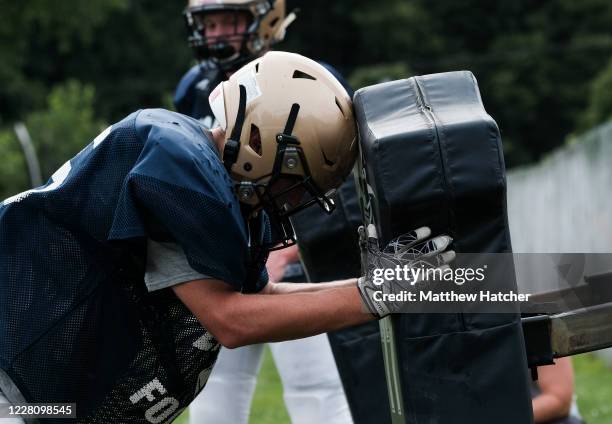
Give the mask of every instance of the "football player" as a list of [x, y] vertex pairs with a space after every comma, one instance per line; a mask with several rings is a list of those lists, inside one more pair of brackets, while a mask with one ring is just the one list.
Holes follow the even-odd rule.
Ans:
[[[170, 423], [198, 394], [207, 381], [221, 345], [231, 348], [252, 344], [302, 338], [379, 318], [395, 311], [393, 304], [371, 297], [371, 291], [398, 289], [393, 285], [377, 287], [369, 272], [363, 278], [319, 284], [268, 283], [264, 265], [269, 249], [294, 242], [289, 216], [315, 204], [327, 211], [335, 207], [329, 191], [339, 186], [353, 165], [357, 144], [351, 102], [345, 90], [324, 67], [306, 58], [291, 53], [271, 52], [241, 69], [211, 93], [211, 106], [220, 126], [209, 131], [196, 120], [165, 110], [140, 110], [108, 128], [54, 174], [44, 186], [5, 199], [0, 206], [0, 390], [11, 403], [76, 403], [76, 422]], [[396, 264], [410, 266], [427, 255], [439, 264], [447, 261], [449, 237], [430, 238], [429, 229], [420, 229], [402, 239], [409, 240]], [[365, 266], [387, 260], [372, 236], [364, 249]]]
[[174, 103], [179, 112], [201, 120], [204, 125], [211, 128], [217, 124], [208, 101], [211, 91], [221, 82], [228, 79], [230, 75], [243, 65], [267, 52], [271, 46], [284, 38], [286, 28], [295, 18], [294, 14], [285, 17], [285, 0], [189, 0], [184, 14], [188, 32], [188, 42], [194, 53], [197, 63], [183, 76], [176, 89]]

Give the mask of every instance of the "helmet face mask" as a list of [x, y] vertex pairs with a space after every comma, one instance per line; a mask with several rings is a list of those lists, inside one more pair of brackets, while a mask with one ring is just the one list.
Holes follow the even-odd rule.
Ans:
[[192, 32], [189, 38], [190, 43], [200, 58], [206, 58], [216, 61], [220, 64], [227, 64], [235, 62], [239, 56], [244, 56], [247, 42], [253, 38], [252, 23], [252, 15], [243, 10], [228, 10], [219, 11], [203, 11], [190, 13]]
[[289, 218], [295, 214], [317, 203], [326, 213], [331, 214], [336, 207], [333, 198], [334, 190], [324, 194], [311, 177], [303, 151], [299, 148], [295, 148], [299, 161], [303, 165], [304, 171], [302, 175], [291, 174], [283, 172], [288, 163], [293, 165], [295, 157], [292, 151], [288, 152], [286, 147], [279, 143], [275, 161], [275, 165], [272, 174], [263, 178], [267, 181], [263, 183], [256, 181], [252, 183], [254, 187], [253, 193], [258, 199], [257, 203], [253, 206], [255, 210], [261, 209], [265, 210], [276, 233], [279, 237], [272, 244], [282, 243], [281, 248], [285, 247], [295, 242], [293, 227]]
[[[221, 69], [227, 72], [233, 71], [264, 53], [275, 43], [283, 39], [286, 26], [294, 19], [294, 15], [285, 18], [285, 0], [189, 0], [188, 5], [184, 12], [185, 20], [189, 35], [188, 41], [199, 61], [212, 61]], [[212, 30], [211, 24], [222, 24]]]
[[[300, 140], [290, 134], [299, 111], [299, 105], [295, 104], [292, 108], [284, 131], [276, 136], [277, 144], [273, 168], [271, 174], [265, 175], [254, 181], [244, 181], [238, 184], [238, 196], [241, 201], [249, 203], [254, 211], [263, 210], [267, 213], [274, 232], [278, 236], [269, 247], [281, 244], [278, 248], [283, 248], [295, 243], [294, 231], [289, 217], [315, 204], [319, 205], [326, 213], [331, 214], [335, 208], [332, 191], [325, 193], [316, 185], [308, 167], [308, 163], [303, 151], [300, 147]], [[241, 95], [245, 95], [246, 90], [241, 90]]]

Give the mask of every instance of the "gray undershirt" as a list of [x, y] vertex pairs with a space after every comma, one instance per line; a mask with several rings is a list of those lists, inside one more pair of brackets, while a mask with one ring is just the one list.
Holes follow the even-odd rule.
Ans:
[[147, 243], [147, 261], [145, 273], [145, 282], [149, 292], [166, 288], [189, 281], [204, 279], [210, 279], [212, 278], [196, 271], [189, 265], [184, 251], [181, 246], [175, 243], [166, 243], [156, 242], [149, 239]]

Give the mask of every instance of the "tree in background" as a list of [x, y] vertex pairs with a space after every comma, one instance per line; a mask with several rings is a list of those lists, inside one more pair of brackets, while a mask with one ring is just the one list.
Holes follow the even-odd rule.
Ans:
[[[92, 86], [84, 86], [73, 80], [69, 80], [65, 84], [56, 86], [49, 95], [47, 101], [47, 108], [29, 114], [25, 122], [33, 141], [40, 162], [43, 180], [47, 180], [66, 160], [77, 153], [105, 128], [105, 123], [97, 119], [93, 108], [94, 96], [94, 90]], [[0, 132], [0, 155], [2, 162], [0, 169], [0, 200], [30, 188], [30, 182], [23, 154], [12, 127]]]
[[39, 156], [44, 159], [41, 164], [42, 175], [45, 179], [51, 176], [66, 160], [79, 152], [107, 126], [104, 122], [97, 118], [93, 107], [95, 90], [92, 85], [84, 85], [74, 80], [70, 80], [63, 84], [53, 89], [48, 98], [47, 109], [35, 112], [29, 115], [26, 121], [27, 126], [33, 139]]
[[189, 65], [192, 56], [187, 45], [183, 19], [181, 15], [184, 5], [182, 1], [141, 0], [78, 0], [67, 2], [49, 2], [41, 0], [27, 0], [19, 2], [0, 0], [0, 6], [4, 19], [0, 34], [0, 114], [5, 124], [21, 118], [33, 110], [44, 107], [45, 100], [52, 87], [69, 79], [75, 79], [95, 87], [97, 95], [96, 112], [108, 121], [114, 121], [138, 108], [160, 105], [162, 97], [172, 91], [179, 78]]
[[[537, 2], [522, 0], [501, 0], [490, 2], [475, 0], [387, 0], [375, 2], [368, 0], [288, 0], [288, 9], [301, 8], [297, 21], [289, 28], [286, 41], [277, 48], [302, 53], [315, 59], [327, 61], [342, 71], [356, 88], [382, 81], [420, 74], [469, 69], [476, 75], [488, 110], [501, 126], [508, 166], [534, 161], [563, 142], [568, 134], [586, 129], [609, 117], [611, 97], [609, 61], [612, 54], [612, 3], [608, 0], [544, 0]], [[4, 128], [0, 140], [0, 153], [17, 158], [18, 150], [9, 155], [12, 125], [15, 121], [38, 122], [28, 116], [49, 113], [48, 99], [52, 90], [60, 86], [62, 95], [88, 97], [93, 116], [85, 118], [74, 113], [70, 101], [61, 102], [54, 108], [68, 107], [67, 116], [85, 120], [93, 129], [99, 121], [112, 122], [139, 108], [166, 106], [180, 77], [194, 61], [187, 43], [182, 13], [186, 1], [140, 0], [77, 0], [66, 2], [0, 0], [3, 22], [0, 28], [0, 127]], [[58, 121], [59, 131], [52, 130], [54, 120], [46, 121], [49, 134], [65, 134], [73, 124], [75, 134], [82, 134], [79, 122]], [[20, 169], [16, 159], [1, 172], [3, 191], [9, 179], [21, 187], [22, 176], [10, 174], [6, 169]], [[59, 157], [72, 151], [74, 146], [64, 138], [53, 141]], [[57, 165], [58, 158], [46, 155], [40, 158], [46, 173]], [[68, 89], [68, 80], [75, 80], [79, 88]], [[44, 147], [52, 142], [48, 141], [36, 141]], [[95, 89], [95, 98], [86, 93]]]
[[29, 188], [27, 170], [19, 144], [13, 132], [13, 123], [19, 121], [26, 123], [38, 152], [44, 178], [48, 178], [53, 171], [87, 144], [103, 127], [102, 122], [115, 122], [138, 108], [166, 106], [177, 81], [190, 64], [192, 55], [187, 46], [181, 12], [184, 5], [180, 2], [167, 2], [156, 0], [83, 0], [56, 3], [39, 0], [26, 0], [19, 2], [0, 0], [0, 9], [4, 18], [0, 33], [0, 152], [3, 164], [0, 168], [0, 199]]
[[23, 153], [13, 132], [9, 130], [4, 130], [0, 132], [0, 157], [2, 160], [2, 166], [0, 166], [0, 199], [4, 199], [29, 188], [30, 184], [28, 172]]
[[586, 130], [601, 123], [612, 119], [612, 56], [607, 65], [598, 75], [593, 81], [590, 88], [589, 104], [583, 118], [580, 128], [582, 130]]
[[[329, 61], [351, 75], [351, 82], [359, 83], [364, 72], [380, 70], [380, 64], [403, 64], [415, 74], [422, 74], [467, 69], [473, 71], [478, 79], [486, 108], [498, 122], [502, 131], [507, 161], [510, 166], [534, 161], [564, 141], [565, 136], [576, 129], [587, 106], [590, 85], [607, 63], [612, 53], [612, 4], [607, 0], [550, 0], [535, 2], [520, 0], [499, 0], [491, 3], [478, 0], [432, 1], [422, 0], [388, 0], [376, 2], [361, 0], [328, 2], [324, 0], [290, 1], [293, 6], [302, 8], [301, 16], [291, 29], [287, 45], [314, 57]], [[392, 71], [381, 79], [398, 78]], [[610, 99], [612, 91], [600, 95]]]
[[[50, 2], [43, 0], [26, 0], [22, 1], [0, 0], [0, 8], [3, 17], [0, 29], [0, 123], [6, 124], [18, 120], [23, 120], [25, 114], [43, 107], [50, 90], [54, 85], [70, 78], [80, 79], [85, 75], [76, 75], [66, 66], [72, 57], [77, 59], [85, 51], [91, 48], [99, 32], [108, 22], [109, 15], [115, 11], [125, 10], [128, 0], [99, 0]], [[102, 53], [99, 60], [105, 60]]]

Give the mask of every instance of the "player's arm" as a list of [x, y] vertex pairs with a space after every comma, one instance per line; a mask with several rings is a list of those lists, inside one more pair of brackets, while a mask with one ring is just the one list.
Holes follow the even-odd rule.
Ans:
[[263, 294], [283, 294], [316, 292], [347, 287], [356, 287], [357, 281], [356, 277], [349, 279], [323, 283], [289, 283], [279, 282], [277, 283], [269, 282], [261, 293]]
[[283, 294], [313, 292], [346, 287], [356, 287], [357, 282], [356, 278], [325, 283], [297, 283], [293, 282], [289, 283], [282, 281], [286, 269], [290, 264], [294, 264], [299, 261], [298, 246], [294, 245], [289, 247], [271, 252], [266, 265], [269, 277], [269, 282], [262, 291], [261, 294]]
[[[410, 284], [410, 282], [389, 281], [386, 287], [372, 282], [370, 272], [356, 283], [350, 280], [319, 285], [325, 289], [313, 291], [271, 294], [243, 294], [236, 291], [228, 284], [216, 279], [196, 280], [173, 286], [175, 293], [205, 327], [225, 346], [232, 348], [248, 344], [279, 341], [306, 337], [366, 322], [396, 311], [395, 305], [372, 298], [371, 293], [375, 291], [393, 291], [396, 284]], [[445, 236], [428, 239], [430, 231], [427, 227], [400, 236], [389, 244], [395, 249], [394, 263], [410, 266], [424, 266], [427, 260], [444, 265], [454, 257], [454, 251], [445, 251], [452, 239]], [[388, 259], [391, 253], [382, 253], [378, 250], [377, 241], [372, 234], [366, 238], [366, 230], [362, 228], [362, 260], [368, 269], [383, 264], [374, 261], [383, 257]], [[316, 289], [315, 285], [304, 284], [304, 287]]]
[[306, 337], [366, 322], [374, 319], [373, 315], [364, 311], [358, 289], [354, 283], [348, 286], [312, 292], [280, 294], [272, 296], [264, 294], [241, 294], [222, 281], [209, 279], [186, 282], [173, 287], [174, 292], [192, 312], [204, 327], [213, 334], [222, 345], [231, 348], [257, 343], [282, 341]]
[[532, 399], [532, 403], [535, 423], [542, 423], [568, 416], [570, 412], [572, 402], [574, 381], [572, 365], [570, 358], [559, 358], [555, 365], [546, 366], [538, 368], [538, 384], [541, 390], [541, 394]]
[[147, 261], [145, 273], [145, 283], [150, 291], [172, 287], [176, 294], [198, 319], [222, 344], [231, 347], [260, 342], [294, 339], [313, 335], [370, 319], [369, 314], [361, 312], [358, 288], [354, 281], [348, 286], [333, 288], [324, 292], [325, 296], [315, 293], [267, 295], [263, 294], [243, 295], [235, 287], [196, 271], [189, 265], [188, 260], [181, 246], [175, 243], [165, 243], [147, 240]]

